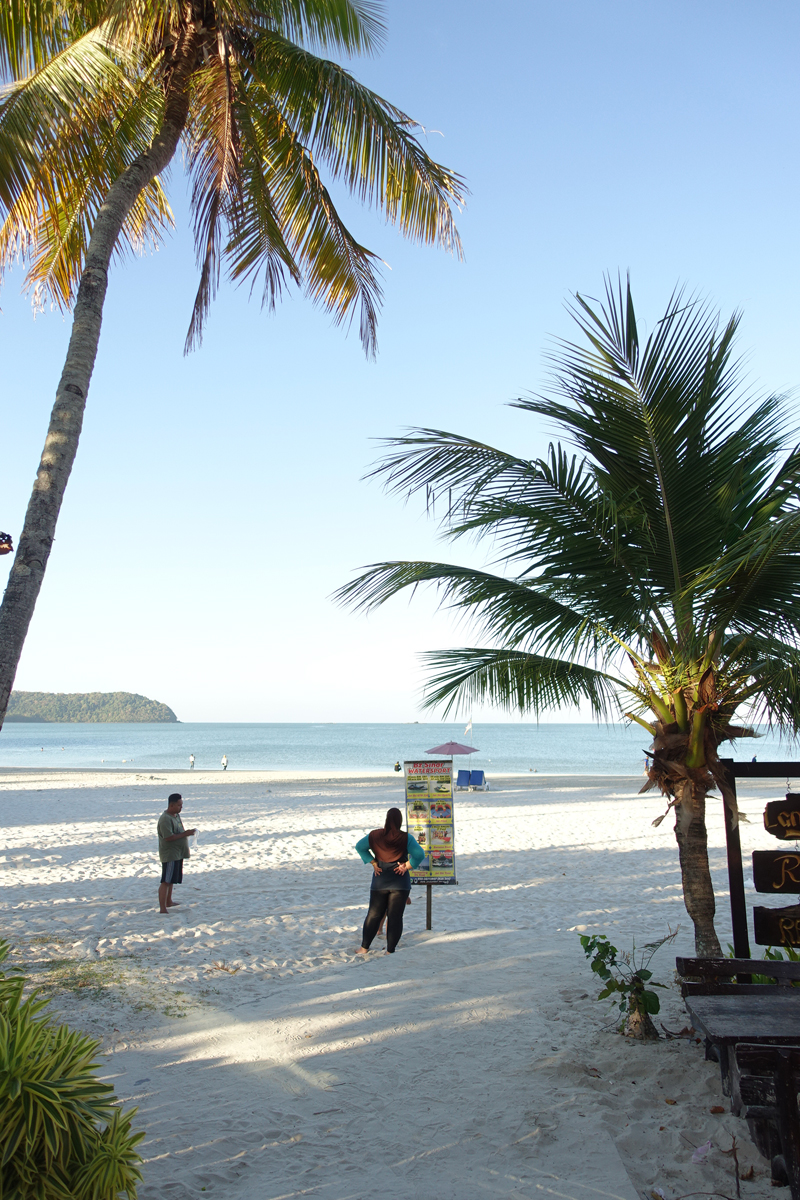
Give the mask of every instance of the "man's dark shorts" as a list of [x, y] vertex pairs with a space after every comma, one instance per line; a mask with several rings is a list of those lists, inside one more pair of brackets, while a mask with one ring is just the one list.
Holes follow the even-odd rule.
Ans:
[[176, 860], [162, 863], [162, 871], [161, 880], [162, 884], [182, 884], [183, 859]]

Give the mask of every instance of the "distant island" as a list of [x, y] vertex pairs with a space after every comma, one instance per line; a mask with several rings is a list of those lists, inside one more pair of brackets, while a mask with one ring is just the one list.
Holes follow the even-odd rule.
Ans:
[[14, 691], [10, 698], [6, 722], [35, 723], [50, 722], [73, 723], [142, 723], [146, 722], [177, 723], [179, 719], [167, 705], [138, 694], [123, 692], [101, 693], [51, 693]]

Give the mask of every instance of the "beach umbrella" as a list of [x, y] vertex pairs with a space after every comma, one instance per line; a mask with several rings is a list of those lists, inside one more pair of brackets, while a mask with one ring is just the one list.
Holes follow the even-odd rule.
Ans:
[[459, 755], [468, 755], [475, 752], [478, 752], [478, 748], [468, 746], [452, 741], [426, 751], [424, 753], [450, 756]]

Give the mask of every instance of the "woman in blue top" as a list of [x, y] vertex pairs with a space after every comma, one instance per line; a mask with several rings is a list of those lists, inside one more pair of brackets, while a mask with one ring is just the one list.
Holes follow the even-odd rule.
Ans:
[[411, 884], [408, 871], [419, 867], [426, 854], [412, 835], [402, 831], [402, 812], [397, 808], [389, 808], [383, 828], [373, 830], [359, 841], [355, 847], [363, 862], [371, 864], [373, 870], [369, 909], [363, 926], [362, 945], [358, 952], [366, 955], [383, 919], [387, 916], [387, 953], [394, 953], [403, 931], [403, 914]]

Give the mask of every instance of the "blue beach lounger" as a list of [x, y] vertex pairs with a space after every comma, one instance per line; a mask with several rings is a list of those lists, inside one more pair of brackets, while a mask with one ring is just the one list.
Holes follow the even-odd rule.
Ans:
[[470, 772], [466, 769], [460, 769], [457, 774], [456, 789], [468, 789], [470, 784]]
[[475, 770], [470, 773], [469, 780], [469, 786], [471, 790], [488, 790], [488, 783], [485, 777], [485, 772], [481, 770]]

